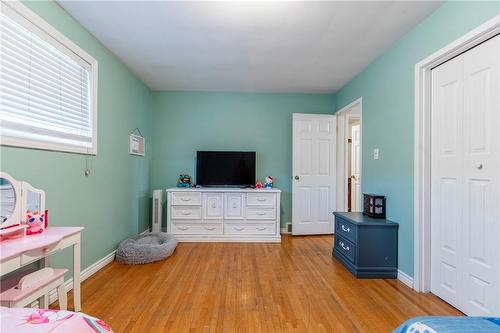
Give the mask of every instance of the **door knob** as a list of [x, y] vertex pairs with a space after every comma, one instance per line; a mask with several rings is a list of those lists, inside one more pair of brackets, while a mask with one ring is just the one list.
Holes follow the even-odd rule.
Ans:
[[477, 164], [476, 167], [478, 170], [482, 170], [483, 168], [483, 164], [479, 163], [481, 164]]
[[294, 178], [295, 180], [299, 180], [300, 178], [297, 174]]

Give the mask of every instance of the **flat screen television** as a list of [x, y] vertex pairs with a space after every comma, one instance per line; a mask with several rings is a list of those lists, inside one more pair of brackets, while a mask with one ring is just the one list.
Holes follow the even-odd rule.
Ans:
[[197, 185], [204, 186], [228, 186], [241, 187], [254, 186], [255, 182], [255, 152], [219, 151], [197, 151], [196, 181]]

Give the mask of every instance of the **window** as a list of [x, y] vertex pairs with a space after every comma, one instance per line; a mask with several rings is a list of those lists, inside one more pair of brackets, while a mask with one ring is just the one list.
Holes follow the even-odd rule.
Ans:
[[94, 59], [19, 2], [3, 2], [0, 18], [0, 144], [6, 145], [90, 154], [96, 154], [96, 122], [97, 63]]

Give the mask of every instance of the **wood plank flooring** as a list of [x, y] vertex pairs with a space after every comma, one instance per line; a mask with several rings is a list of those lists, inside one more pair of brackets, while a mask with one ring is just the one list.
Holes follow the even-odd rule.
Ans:
[[115, 262], [109, 265], [84, 282], [82, 288], [82, 311], [104, 320], [117, 332], [378, 332], [390, 332], [402, 322], [411, 317], [425, 315], [462, 315], [459, 311], [432, 295], [416, 293], [396, 280], [366, 280], [356, 279], [331, 256], [332, 236], [319, 236], [297, 237], [284, 236], [281, 244], [207, 243], [180, 243], [173, 256], [161, 262], [146, 265], [126, 266]]

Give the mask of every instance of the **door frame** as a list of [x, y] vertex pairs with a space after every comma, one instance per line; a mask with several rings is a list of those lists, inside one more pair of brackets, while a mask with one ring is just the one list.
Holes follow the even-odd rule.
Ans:
[[430, 235], [431, 225], [431, 157], [431, 70], [454, 57], [474, 47], [492, 37], [500, 33], [500, 15], [497, 15], [461, 37], [421, 61], [415, 65], [415, 101], [414, 154], [414, 271], [413, 289], [419, 292], [429, 292], [431, 284], [431, 239]]
[[[361, 168], [360, 172], [361, 174], [360, 189], [362, 189], [363, 176], [362, 159], [363, 143], [362, 100], [362, 96], [342, 108], [334, 114], [337, 115], [337, 143], [342, 143], [341, 145], [337, 145], [337, 184], [343, 184], [343, 186], [338, 186], [337, 191], [337, 208], [341, 208], [345, 211], [347, 211], [348, 205], [347, 197], [348, 191], [348, 181], [346, 176], [349, 172], [348, 167], [349, 163], [348, 162], [347, 140], [349, 127], [349, 120], [355, 117], [359, 117], [360, 123], [360, 162]], [[359, 116], [348, 114], [350, 110], [359, 105]], [[360, 195], [360, 207], [362, 207], [362, 195]]]

